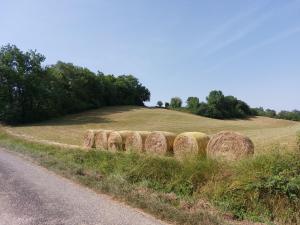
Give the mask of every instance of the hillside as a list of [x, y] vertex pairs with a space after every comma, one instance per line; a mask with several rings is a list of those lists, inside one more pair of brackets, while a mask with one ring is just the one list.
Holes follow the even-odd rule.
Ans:
[[208, 134], [213, 134], [222, 130], [234, 130], [247, 135], [253, 140], [256, 146], [257, 152], [264, 150], [269, 149], [274, 145], [279, 144], [285, 146], [289, 149], [293, 149], [296, 145], [296, 131], [300, 130], [300, 123], [291, 121], [274, 119], [263, 117], [257, 117], [246, 120], [218, 120], [170, 110], [146, 108], [130, 106], [124, 106], [120, 107], [108, 107], [83, 113], [75, 114], [41, 123], [14, 127], [5, 127], [10, 131], [14, 133], [29, 136], [41, 140], [53, 141], [67, 144], [80, 145], [82, 140], [83, 133], [88, 129], [94, 129], [135, 130], [163, 130], [178, 133], [186, 131], [197, 131], [204, 132]]

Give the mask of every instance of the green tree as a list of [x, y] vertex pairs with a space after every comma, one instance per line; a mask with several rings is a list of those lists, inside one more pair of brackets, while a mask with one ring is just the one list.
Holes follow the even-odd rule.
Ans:
[[178, 97], [173, 97], [170, 102], [170, 107], [174, 109], [181, 108], [182, 104], [182, 100]]
[[266, 109], [265, 112], [265, 116], [273, 118], [275, 118], [277, 114], [275, 110], [270, 109]]
[[225, 118], [226, 116], [224, 112], [225, 108], [225, 97], [221, 91], [217, 91], [215, 90], [210, 92], [206, 99], [207, 101], [208, 109], [208, 115], [211, 117], [221, 119]]
[[169, 108], [170, 106], [171, 105], [167, 102], [165, 102], [165, 108]]
[[0, 94], [0, 120], [17, 123], [43, 118], [45, 110], [43, 107], [47, 107], [43, 101], [49, 86], [45, 71], [41, 64], [45, 59], [45, 57], [35, 51], [23, 52], [14, 45], [7, 45], [1, 48], [0, 53]]
[[158, 101], [157, 104], [158, 107], [161, 108], [163, 104], [163, 102], [162, 101]]
[[253, 112], [247, 104], [233, 96], [224, 96], [222, 92], [221, 91], [217, 91], [216, 90], [210, 92], [206, 99], [207, 99], [207, 103], [200, 103], [198, 109], [197, 114], [209, 117], [221, 119], [236, 118], [245, 118], [245, 117], [253, 115]]
[[199, 105], [200, 101], [199, 103], [199, 98], [197, 97], [188, 97], [187, 102], [186, 100], [187, 104], [187, 107], [189, 110], [190, 111], [193, 113], [197, 113], [198, 111]]
[[44, 56], [34, 51], [23, 52], [13, 45], [5, 45], [0, 50], [0, 121], [11, 123], [18, 123], [33, 122], [71, 113], [80, 112], [84, 110], [99, 108], [99, 107], [113, 105], [144, 105], [144, 101], [150, 101], [150, 91], [138, 81], [138, 79], [131, 75], [123, 75], [119, 76], [109, 75], [105, 75], [101, 72], [95, 73], [86, 68], [77, 66], [70, 63], [58, 62], [54, 65], [43, 67], [41, 63], [45, 60]]

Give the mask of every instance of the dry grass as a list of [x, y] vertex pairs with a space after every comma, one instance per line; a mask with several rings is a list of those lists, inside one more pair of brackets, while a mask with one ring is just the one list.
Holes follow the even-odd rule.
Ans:
[[209, 134], [214, 134], [223, 130], [230, 130], [237, 131], [250, 137], [253, 141], [256, 147], [256, 153], [270, 149], [273, 145], [280, 144], [285, 149], [296, 149], [296, 133], [300, 128], [300, 123], [291, 121], [273, 119], [264, 117], [258, 117], [245, 120], [216, 120], [181, 112], [162, 109], [151, 109], [139, 107], [123, 106], [121, 107], [109, 107], [82, 113], [76, 114], [45, 122], [36, 124], [13, 127], [6, 127], [12, 132], [33, 137], [37, 139], [58, 142], [67, 144], [78, 145], [82, 145], [82, 138], [87, 129], [134, 130], [147, 130], [152, 131], [157, 130], [161, 130], [178, 133], [195, 131]]

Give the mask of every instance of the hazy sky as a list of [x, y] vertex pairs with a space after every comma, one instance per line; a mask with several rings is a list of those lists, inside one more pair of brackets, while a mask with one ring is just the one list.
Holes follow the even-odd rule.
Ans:
[[52, 64], [60, 60], [87, 67], [94, 71], [100, 70], [105, 73], [122, 74], [133, 74], [150, 89], [152, 95], [150, 104], [154, 104], [159, 100], [168, 101], [173, 96], [179, 96], [184, 100], [189, 96], [197, 96], [203, 101], [211, 89], [220, 89], [227, 95], [233, 95], [249, 103], [252, 107], [261, 106], [278, 110], [300, 108], [300, 0], [153, 0], [13, 0], [0, 0], [0, 46], [11, 42], [23, 50], [34, 49], [45, 55], [47, 64]]

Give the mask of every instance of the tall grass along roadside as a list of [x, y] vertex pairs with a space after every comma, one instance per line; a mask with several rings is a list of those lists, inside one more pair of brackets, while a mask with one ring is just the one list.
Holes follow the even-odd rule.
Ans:
[[297, 143], [298, 149], [300, 152], [300, 131], [298, 131], [297, 134]]
[[45, 167], [68, 178], [87, 186], [97, 191], [110, 194], [120, 200], [125, 201], [134, 207], [138, 207], [162, 219], [178, 224], [225, 224], [218, 214], [207, 212], [202, 208], [195, 210], [184, 209], [184, 205], [190, 205], [193, 199], [191, 194], [193, 190], [192, 182], [188, 180], [183, 183], [182, 179], [187, 179], [191, 170], [171, 158], [155, 157], [146, 156], [132, 153], [101, 151], [96, 150], [87, 152], [76, 149], [61, 148], [27, 141], [7, 135], [0, 130], [0, 146], [4, 147], [30, 157], [36, 162]]
[[[272, 153], [257, 155], [252, 158], [230, 163], [200, 157], [186, 158], [182, 161], [178, 161], [170, 157], [154, 156], [132, 153], [102, 151], [98, 150], [87, 152], [76, 149], [69, 149], [34, 143], [12, 137], [0, 131], [0, 145], [31, 157], [41, 165], [91, 188], [114, 196], [161, 218], [179, 224], [216, 224], [233, 223], [235, 219], [247, 219], [252, 221], [271, 222], [275, 221], [281, 224], [300, 224], [300, 152], [281, 153], [275, 149]], [[222, 219], [223, 213], [229, 214], [230, 221]]]
[[202, 192], [206, 194], [208, 198], [225, 211], [231, 211], [236, 217], [241, 219], [246, 218], [251, 220], [264, 222], [269, 221], [275, 221], [281, 224], [300, 224], [300, 156], [299, 152], [282, 154], [275, 150], [272, 154], [259, 155], [251, 159], [243, 160], [227, 167], [227, 171], [223, 173], [223, 176], [218, 176], [211, 180]]

